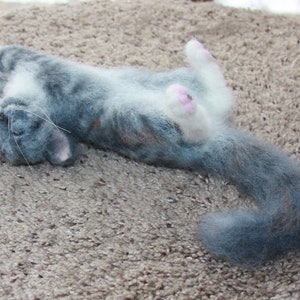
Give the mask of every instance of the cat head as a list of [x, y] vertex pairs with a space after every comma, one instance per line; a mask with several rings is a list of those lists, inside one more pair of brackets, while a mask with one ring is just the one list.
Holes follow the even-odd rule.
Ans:
[[78, 154], [78, 144], [72, 136], [65, 130], [56, 126], [51, 122], [46, 119], [42, 118], [32, 111], [25, 107], [14, 104], [7, 105], [0, 114], [0, 154], [1, 158], [16, 165], [23, 164], [31, 165], [45, 161], [58, 165], [68, 165], [74, 162]]

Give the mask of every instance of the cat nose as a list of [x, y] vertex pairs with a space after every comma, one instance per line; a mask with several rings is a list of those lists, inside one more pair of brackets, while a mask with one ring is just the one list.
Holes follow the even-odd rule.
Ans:
[[12, 129], [10, 130], [13, 135], [16, 136], [22, 136], [25, 132], [24, 128], [16, 127], [18, 128], [12, 127], [14, 128], [10, 128]]
[[2, 110], [0, 110], [0, 122], [7, 123], [8, 123], [8, 117], [4, 114]]

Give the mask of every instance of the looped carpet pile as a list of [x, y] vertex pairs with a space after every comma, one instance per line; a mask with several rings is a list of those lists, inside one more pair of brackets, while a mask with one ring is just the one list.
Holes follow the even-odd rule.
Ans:
[[[204, 213], [252, 204], [225, 182], [193, 173], [150, 166], [128, 160], [112, 153], [87, 148], [75, 165], [67, 168], [54, 167], [48, 164], [16, 167], [1, 162], [0, 199], [0, 299], [300, 299], [300, 254], [292, 254], [257, 270], [244, 270], [212, 257], [195, 237], [194, 228]], [[142, 66], [155, 70], [184, 66], [183, 45], [194, 36], [203, 42], [220, 64], [233, 91], [237, 104], [232, 116], [236, 125], [277, 145], [298, 161], [300, 157], [300, 112], [300, 17], [270, 15], [258, 12], [225, 8], [211, 2], [196, 2], [185, 0], [121, 0], [117, 1], [98, 0], [48, 6], [32, 6], [2, 13], [0, 19], [0, 44], [20, 44], [77, 61], [105, 67], [124, 65]]]

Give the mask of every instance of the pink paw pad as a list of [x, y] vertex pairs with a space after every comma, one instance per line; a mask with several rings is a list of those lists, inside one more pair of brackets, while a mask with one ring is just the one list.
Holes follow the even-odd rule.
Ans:
[[186, 88], [180, 85], [174, 85], [174, 89], [177, 91], [178, 95], [178, 99], [182, 105], [185, 110], [185, 111], [190, 113], [194, 111], [196, 107], [196, 102], [188, 93]]

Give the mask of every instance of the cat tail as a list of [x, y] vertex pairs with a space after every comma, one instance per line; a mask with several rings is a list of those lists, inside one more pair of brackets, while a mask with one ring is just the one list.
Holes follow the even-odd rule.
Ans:
[[254, 267], [292, 251], [300, 251], [300, 169], [295, 162], [273, 147], [246, 134], [233, 129], [228, 129], [211, 137], [209, 141], [201, 145], [186, 148], [186, 162], [191, 169], [216, 175], [226, 179], [250, 196], [256, 199], [259, 208], [247, 209], [241, 209], [233, 211], [213, 213], [204, 216], [198, 229], [198, 235], [211, 253], [232, 263], [249, 267]]

